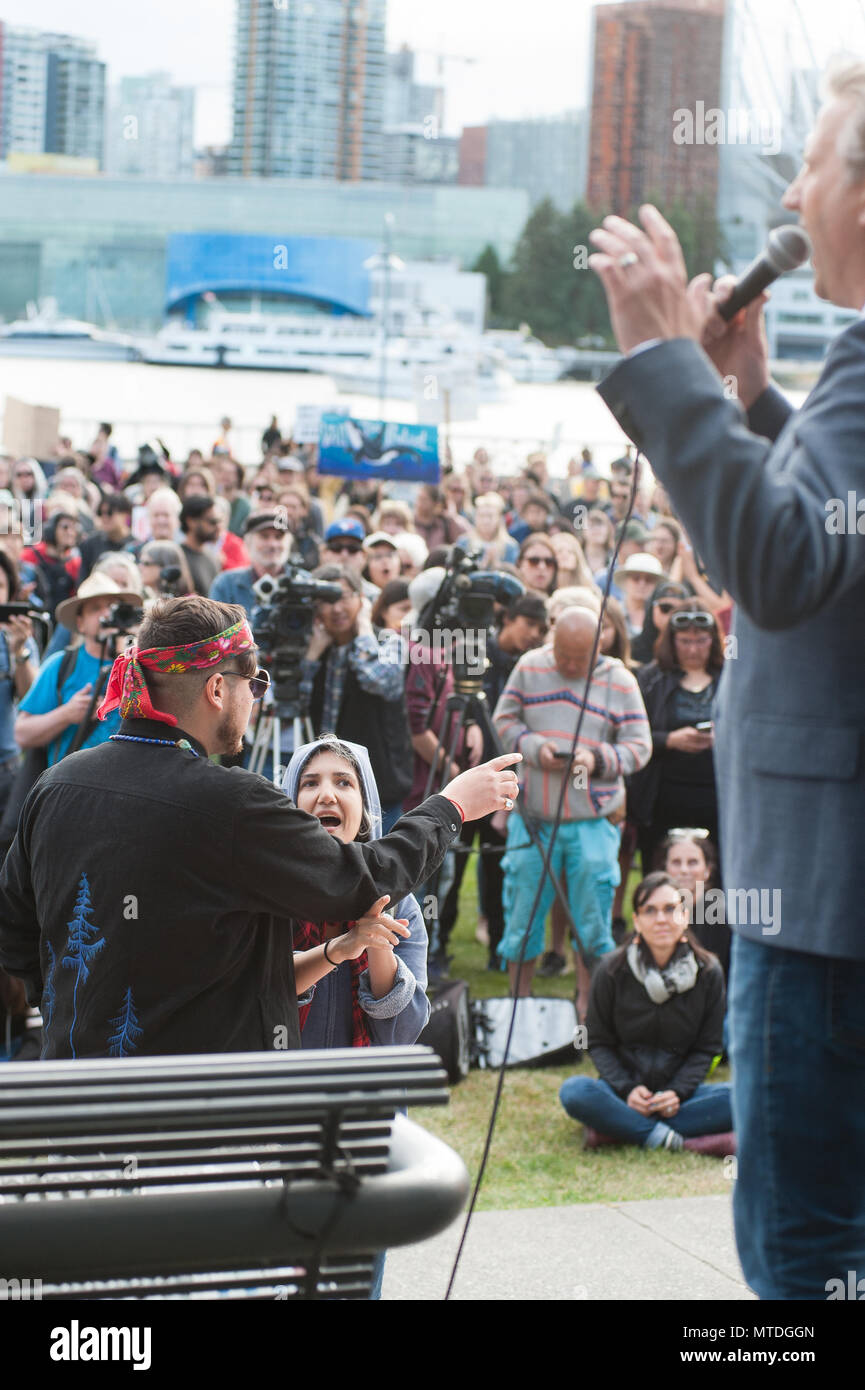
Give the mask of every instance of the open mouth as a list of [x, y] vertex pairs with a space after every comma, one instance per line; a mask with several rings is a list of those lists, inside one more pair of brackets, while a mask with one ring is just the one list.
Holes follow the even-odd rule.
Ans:
[[335, 829], [341, 827], [341, 817], [335, 813], [324, 813], [317, 816], [322, 826], [327, 829]]

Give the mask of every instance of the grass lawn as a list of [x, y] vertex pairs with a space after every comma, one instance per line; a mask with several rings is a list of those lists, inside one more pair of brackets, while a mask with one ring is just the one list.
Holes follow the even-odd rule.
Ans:
[[[506, 1077], [490, 1155], [477, 1209], [486, 1210], [726, 1193], [731, 1190], [722, 1161], [690, 1153], [646, 1152], [630, 1147], [609, 1147], [587, 1152], [582, 1149], [582, 1128], [566, 1115], [557, 1098], [561, 1082], [576, 1072], [592, 1077], [598, 1074], [587, 1057], [580, 1067], [564, 1066], [510, 1070]], [[475, 1181], [499, 1073], [473, 1069], [467, 1080], [452, 1088], [450, 1106], [412, 1109], [412, 1117], [460, 1153]], [[462, 884], [459, 916], [450, 944], [452, 977], [467, 980], [474, 999], [508, 994], [507, 975], [486, 971], [487, 948], [476, 941], [477, 902], [475, 872], [476, 856], [472, 856]], [[571, 998], [575, 987], [574, 974], [535, 981], [535, 993]], [[713, 1079], [728, 1080], [727, 1067], [715, 1071]], [[632, 874], [630, 889], [639, 881], [639, 874]]]

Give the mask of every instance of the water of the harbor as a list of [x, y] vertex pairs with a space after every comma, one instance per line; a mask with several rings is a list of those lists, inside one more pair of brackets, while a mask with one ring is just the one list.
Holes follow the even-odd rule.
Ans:
[[[33, 405], [56, 406], [60, 411], [60, 433], [71, 437], [74, 447], [87, 448], [100, 421], [112, 422], [117, 449], [123, 458], [133, 458], [141, 442], [161, 437], [174, 458], [182, 462], [193, 447], [207, 454], [219, 433], [219, 421], [225, 414], [232, 418], [235, 455], [249, 465], [260, 459], [260, 435], [275, 414], [284, 433], [290, 430], [298, 404], [332, 405], [362, 418], [381, 418], [378, 398], [337, 392], [330, 378], [322, 374], [162, 366], [139, 363], [7, 358], [0, 360], [0, 410], [7, 394]], [[628, 442], [591, 382], [568, 381], [540, 384], [516, 383], [508, 399], [479, 405], [477, 419], [451, 422], [449, 436], [456, 466], [467, 462], [478, 444], [488, 448], [497, 472], [516, 472], [531, 449], [546, 449], [553, 475], [565, 473], [568, 457], [588, 445], [602, 471]], [[418, 414], [413, 401], [388, 400], [383, 418], [414, 423]], [[795, 404], [802, 395], [789, 393]]]

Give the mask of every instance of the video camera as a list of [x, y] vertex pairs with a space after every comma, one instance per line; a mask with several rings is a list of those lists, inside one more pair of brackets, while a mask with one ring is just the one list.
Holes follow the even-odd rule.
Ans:
[[129, 635], [141, 624], [144, 618], [144, 609], [125, 602], [121, 602], [112, 606], [107, 615], [100, 619], [100, 627], [106, 634]]
[[[482, 681], [485, 656], [479, 661], [470, 659], [469, 654], [480, 648], [485, 653], [485, 637], [495, 629], [495, 604], [508, 605], [525, 592], [525, 587], [519, 579], [503, 572], [478, 568], [483, 551], [481, 547], [459, 542], [451, 548], [445, 575], [437, 592], [420, 613], [417, 625], [429, 635], [434, 646], [436, 633], [448, 632], [451, 647], [449, 659], [454, 668], [454, 679], [457, 689], [478, 690]], [[483, 647], [478, 639], [483, 633]]]
[[429, 632], [445, 629], [490, 628], [495, 626], [494, 604], [508, 605], [525, 592], [525, 587], [519, 579], [500, 571], [478, 569], [483, 550], [480, 546], [462, 545], [458, 543], [451, 550], [445, 576], [437, 592], [419, 615], [419, 626]]
[[299, 666], [311, 637], [316, 604], [320, 602], [337, 602], [343, 597], [341, 584], [314, 579], [306, 569], [291, 562], [280, 576], [263, 575], [252, 587], [260, 606], [254, 611], [253, 634], [260, 649], [262, 664], [268, 668], [273, 683], [274, 709], [280, 719], [299, 718], [304, 712], [299, 709]]

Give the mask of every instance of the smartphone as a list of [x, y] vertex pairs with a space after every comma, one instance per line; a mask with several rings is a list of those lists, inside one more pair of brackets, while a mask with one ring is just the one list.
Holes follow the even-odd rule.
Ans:
[[12, 616], [27, 616], [31, 611], [30, 605], [26, 603], [14, 603], [0, 604], [0, 623], [9, 621]]
[[705, 733], [713, 731], [713, 721], [703, 721], [698, 723], [694, 726], [698, 732]]

